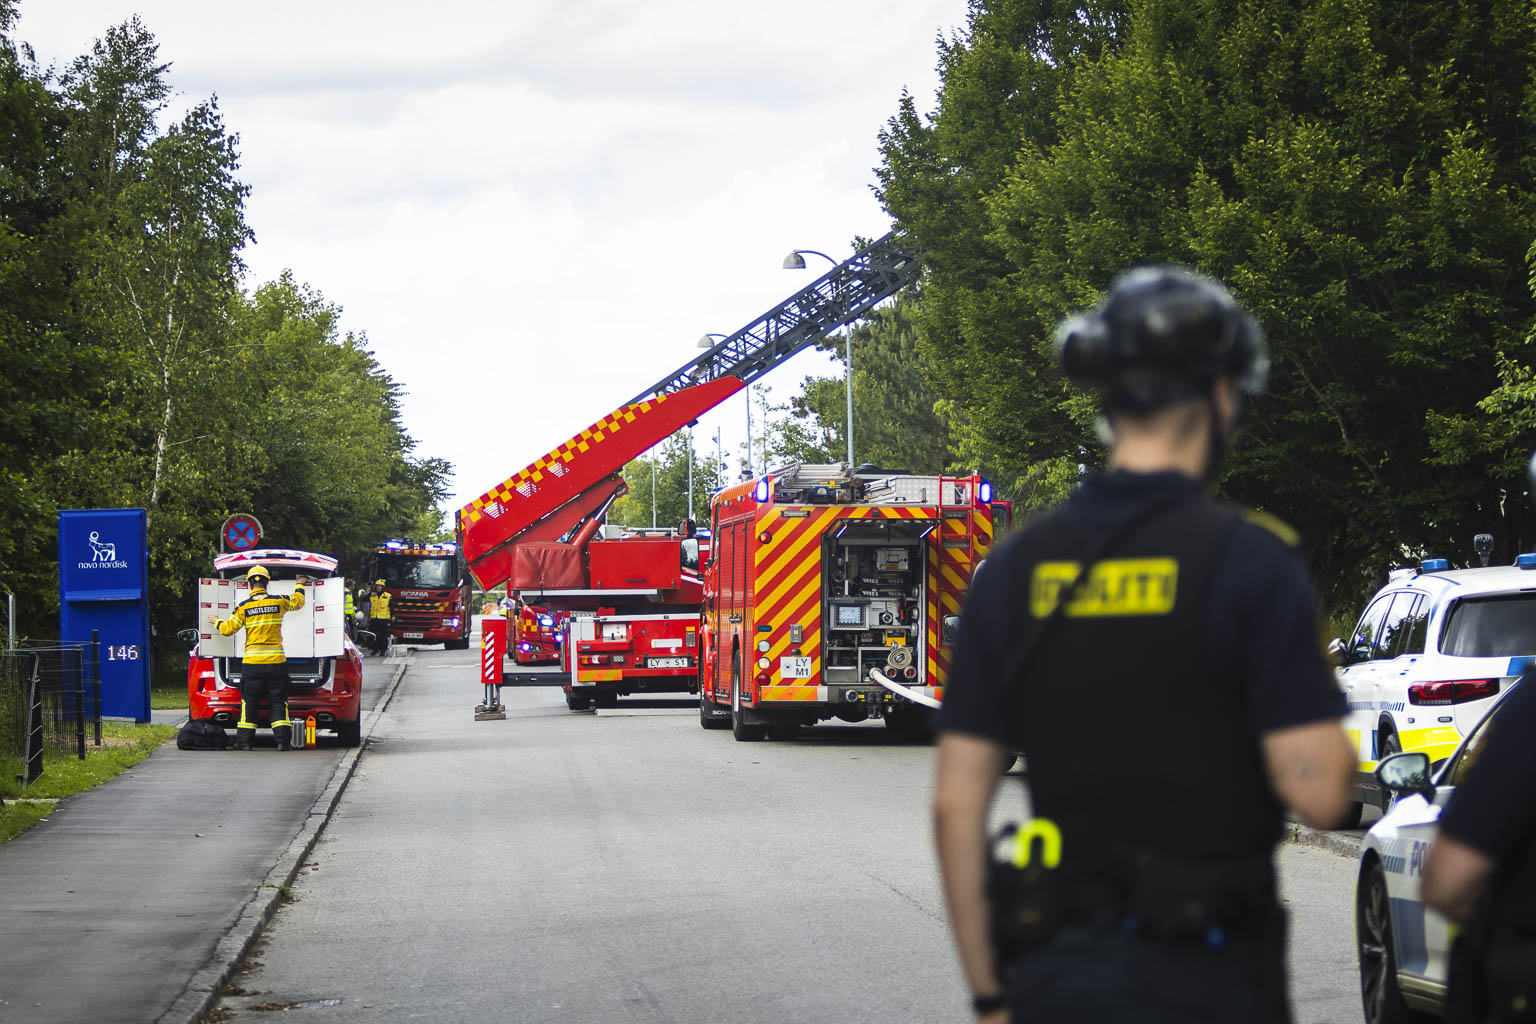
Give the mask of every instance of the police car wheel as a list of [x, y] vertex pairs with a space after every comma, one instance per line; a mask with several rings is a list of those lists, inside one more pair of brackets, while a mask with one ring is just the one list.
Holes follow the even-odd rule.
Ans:
[[1416, 1024], [1433, 1019], [1408, 1007], [1399, 989], [1389, 901], [1384, 873], [1379, 862], [1372, 862], [1358, 890], [1357, 903], [1357, 942], [1363, 1006], [1366, 1024]]
[[[1401, 742], [1394, 730], [1389, 727], [1379, 730], [1379, 737], [1378, 762], [1403, 751]], [[1378, 807], [1384, 814], [1389, 807], [1392, 799], [1391, 793], [1383, 789], [1377, 801]]]
[[1362, 821], [1364, 806], [1363, 802], [1352, 802], [1345, 814], [1335, 826], [1336, 829], [1351, 829], [1359, 827]]

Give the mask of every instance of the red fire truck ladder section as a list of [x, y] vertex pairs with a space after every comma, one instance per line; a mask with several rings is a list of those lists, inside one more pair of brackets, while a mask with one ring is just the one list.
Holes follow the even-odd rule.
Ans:
[[912, 254], [889, 233], [635, 397], [631, 401], [459, 510], [456, 515], [462, 556], [484, 589], [507, 583], [515, 589], [562, 590], [580, 586], [580, 552], [597, 531], [610, 504], [626, 491], [619, 471], [629, 462], [787, 359], [838, 329], [864, 316], [915, 278], [918, 269]]

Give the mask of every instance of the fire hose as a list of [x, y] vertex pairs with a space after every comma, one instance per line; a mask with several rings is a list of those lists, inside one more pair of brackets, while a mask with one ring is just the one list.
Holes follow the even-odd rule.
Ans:
[[895, 682], [887, 677], [879, 668], [873, 668], [870, 673], [872, 678], [883, 687], [896, 694], [909, 700], [933, 709], [939, 709], [941, 705], [940, 701]]

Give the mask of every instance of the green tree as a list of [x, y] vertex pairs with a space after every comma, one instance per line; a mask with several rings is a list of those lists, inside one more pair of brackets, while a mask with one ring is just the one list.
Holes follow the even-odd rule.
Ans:
[[712, 454], [701, 449], [697, 437], [692, 452], [694, 501], [691, 515], [688, 504], [689, 441], [684, 431], [668, 438], [649, 453], [628, 463], [622, 472], [629, 492], [615, 502], [607, 517], [607, 522], [614, 525], [649, 528], [652, 524], [653, 495], [656, 527], [674, 527], [686, 517], [701, 525], [708, 523], [709, 496], [723, 484], [723, 475]]
[[[348, 554], [387, 536], [441, 527], [446, 462], [417, 456], [400, 419], [399, 388], [373, 359], [363, 335], [338, 336], [336, 307], [288, 275], [247, 295], [239, 287], [240, 253], [251, 237], [242, 216], [247, 187], [239, 180], [236, 142], [211, 99], [162, 132], [156, 127], [169, 89], [156, 42], [136, 18], [116, 27], [57, 77], [39, 70], [28, 48], [14, 40], [15, 3], [0, 0], [0, 131], [8, 142], [0, 167], [0, 350], [6, 362], [0, 393], [0, 584], [19, 594], [23, 634], [52, 636], [57, 609], [53, 511], [64, 507], [145, 506], [151, 510], [151, 627], [163, 641], [189, 620], [189, 589], [208, 568], [220, 522], [235, 510], [257, 513], [273, 544]], [[156, 645], [161, 668], [181, 672], [179, 647], [166, 641]]]
[[[853, 329], [855, 462], [923, 473], [939, 473], [954, 464], [949, 417], [939, 410], [940, 394], [931, 382], [935, 372], [920, 341], [915, 318], [921, 300], [914, 294], [903, 293]], [[805, 377], [800, 393], [788, 402], [792, 420], [777, 427], [784, 440], [770, 439], [769, 452], [787, 462], [822, 462], [846, 460], [846, 385], [843, 377]], [[821, 347], [833, 353], [846, 367], [845, 341], [842, 335], [827, 340]]]
[[1275, 363], [1268, 394], [1251, 403], [1241, 444], [1222, 478], [1227, 494], [1292, 519], [1313, 546], [1315, 565], [1333, 594], [1358, 592], [1388, 563], [1420, 550], [1464, 556], [1473, 532], [1494, 531], [1505, 554], [1532, 539], [1512, 461], [1466, 439], [1475, 430], [1505, 430], [1501, 452], [1529, 448], [1536, 439], [1481, 404], [1498, 394], [1501, 351], [1510, 380], [1531, 363], [1526, 333], [1536, 307], [1524, 283], [1523, 257], [1536, 231], [1532, 131], [1536, 14], [1522, 2], [1224, 3], [1143, 0], [1120, 7], [995, 0], [973, 5], [968, 32], [940, 48], [944, 83], [937, 110], [923, 118], [905, 98], [882, 138], [881, 196], [926, 260], [920, 331], [945, 399], [961, 412], [957, 445], [1001, 467], [996, 478], [1029, 505], [1054, 500], [1080, 460], [1094, 463], [1092, 401], [1067, 387], [1053, 366], [1050, 335], [1061, 315], [1095, 301], [1115, 273], [1137, 263], [1160, 261], [1196, 266], [1226, 281], [1267, 327]]

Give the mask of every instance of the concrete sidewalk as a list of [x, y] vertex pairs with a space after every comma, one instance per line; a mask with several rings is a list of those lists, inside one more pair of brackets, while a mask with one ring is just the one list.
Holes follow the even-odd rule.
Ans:
[[[10, 1024], [56, 1024], [63, 1021], [187, 1024], [198, 1019], [257, 935], [322, 828], [364, 748], [343, 750], [324, 738], [318, 749], [277, 754], [264, 730], [253, 752], [187, 752], [169, 743], [128, 772], [101, 786], [61, 802], [47, 821], [0, 847], [0, 1019]], [[364, 742], [406, 672], [407, 659], [367, 660], [383, 686], [365, 686]]]

